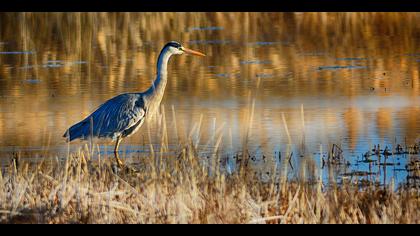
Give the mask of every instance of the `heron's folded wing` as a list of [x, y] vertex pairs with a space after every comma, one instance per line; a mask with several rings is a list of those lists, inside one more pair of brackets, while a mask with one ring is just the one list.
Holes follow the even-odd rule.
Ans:
[[141, 97], [134, 94], [123, 94], [113, 98], [109, 100], [97, 109], [91, 116], [93, 119], [93, 132], [95, 136], [102, 137], [114, 137], [120, 135], [123, 131], [128, 129], [134, 125], [142, 119], [144, 119], [145, 113], [144, 101]]

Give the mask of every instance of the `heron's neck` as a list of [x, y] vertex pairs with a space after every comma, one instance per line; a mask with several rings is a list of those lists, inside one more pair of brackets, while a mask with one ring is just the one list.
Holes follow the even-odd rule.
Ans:
[[153, 114], [157, 108], [158, 108], [163, 97], [165, 88], [167, 83], [167, 67], [170, 57], [173, 55], [168, 48], [164, 48], [161, 52], [158, 59], [157, 66], [157, 73], [156, 78], [153, 83], [151, 87], [145, 92], [146, 99], [148, 100], [149, 106], [151, 106], [152, 112]]

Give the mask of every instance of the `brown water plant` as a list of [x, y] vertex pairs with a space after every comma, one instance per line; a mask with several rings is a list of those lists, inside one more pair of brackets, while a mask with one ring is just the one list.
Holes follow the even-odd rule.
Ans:
[[115, 171], [110, 158], [99, 157], [93, 158], [90, 152], [82, 150], [63, 159], [53, 158], [34, 163], [24, 159], [3, 168], [0, 175], [0, 223], [7, 223], [376, 223], [420, 223], [419, 213], [420, 201], [417, 189], [405, 188], [394, 191], [384, 187], [368, 186], [363, 188], [349, 183], [335, 186], [325, 186], [320, 183], [310, 183], [306, 181], [262, 181], [246, 167], [232, 174], [226, 174], [199, 162], [200, 158], [194, 154], [193, 147], [188, 145], [176, 155], [169, 157], [150, 155], [130, 164], [141, 172], [131, 173], [124, 170]]

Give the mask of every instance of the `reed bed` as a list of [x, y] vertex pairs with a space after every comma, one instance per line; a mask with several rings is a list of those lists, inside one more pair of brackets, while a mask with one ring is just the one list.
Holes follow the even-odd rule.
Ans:
[[340, 185], [326, 186], [320, 182], [275, 180], [262, 181], [246, 166], [242, 166], [232, 174], [226, 174], [220, 171], [211, 172], [209, 167], [202, 164], [194, 153], [194, 146], [188, 145], [183, 147], [179, 155], [171, 157], [161, 157], [157, 155], [151, 155], [132, 165], [141, 172], [132, 172], [128, 169], [118, 170], [113, 164], [113, 159], [101, 157], [93, 159], [88, 149], [71, 154], [66, 159], [50, 158], [38, 163], [16, 159], [8, 166], [2, 169], [0, 175], [0, 223], [7, 223], [376, 223], [420, 223], [419, 211], [420, 203], [418, 190], [413, 188], [402, 188], [396, 191], [374, 185], [361, 188], [357, 185], [344, 183]]
[[[159, 113], [156, 128], [142, 128], [150, 147], [146, 155], [126, 159], [128, 168], [120, 170], [114, 164], [112, 156], [104, 155], [97, 151], [93, 143], [78, 151], [64, 156], [52, 156], [37, 162], [17, 156], [0, 168], [0, 223], [420, 223], [418, 211], [420, 204], [418, 188], [385, 186], [347, 182], [337, 184], [322, 182], [322, 173], [313, 161], [317, 157], [323, 162], [322, 156], [310, 156], [305, 146], [305, 116], [310, 118], [301, 105], [301, 161], [295, 161], [291, 146], [298, 142], [291, 137], [292, 127], [283, 112], [281, 116], [286, 143], [285, 156], [279, 163], [267, 158], [271, 163], [269, 171], [256, 172], [250, 164], [248, 152], [252, 145], [250, 137], [254, 135], [253, 122], [259, 118], [255, 112], [256, 100], [248, 93], [248, 105], [239, 112], [243, 126], [242, 152], [230, 154], [236, 162], [235, 170], [226, 170], [225, 156], [232, 147], [232, 128], [225, 124], [218, 126], [214, 117], [212, 132], [205, 132], [206, 121], [202, 114], [189, 132], [180, 124], [187, 121], [178, 118], [173, 105], [168, 113]], [[410, 61], [415, 62], [412, 57], [404, 57], [398, 62], [389, 58], [411, 52], [418, 47], [408, 39], [403, 41], [395, 37], [385, 41], [381, 37], [371, 38], [378, 33], [415, 36], [418, 32], [417, 14], [383, 13], [332, 14], [328, 13], [305, 14], [207, 13], [119, 14], [109, 13], [66, 14], [58, 13], [0, 13], [1, 21], [11, 23], [1, 28], [2, 41], [10, 43], [10, 50], [37, 51], [34, 55], [25, 53], [14, 59], [1, 59], [3, 67], [0, 74], [8, 79], [11, 89], [22, 85], [9, 78], [56, 78], [52, 82], [66, 85], [57, 87], [57, 94], [74, 96], [84, 89], [104, 97], [123, 90], [122, 82], [135, 81], [138, 91], [150, 85], [150, 81], [125, 76], [139, 70], [145, 78], [153, 78], [155, 60], [159, 45], [175, 38], [191, 44], [216, 39], [228, 43], [242, 41], [242, 31], [254, 35], [246, 41], [270, 40], [256, 36], [272, 35], [286, 43], [295, 38], [296, 49], [293, 45], [279, 56], [272, 47], [264, 50], [274, 64], [284, 64], [296, 71], [313, 63], [310, 55], [298, 63], [288, 60], [300, 53], [323, 51], [338, 55], [363, 55], [377, 48], [392, 48], [383, 54], [380, 59], [370, 63], [376, 69], [370, 77], [382, 74], [384, 68], [392, 68], [393, 74], [398, 74]], [[251, 49], [235, 45], [230, 48], [219, 45], [207, 46], [210, 53], [228, 55], [212, 61], [211, 65], [230, 65], [237, 68], [242, 59], [237, 55], [247, 55]], [[171, 81], [175, 84], [186, 84], [183, 92], [205, 99], [198, 88], [207, 86], [209, 92], [218, 91], [227, 86], [224, 82], [203, 84], [202, 80], [190, 80], [186, 83], [175, 75]], [[324, 94], [336, 90], [337, 83], [326, 83], [324, 90], [307, 82], [309, 76], [297, 74], [295, 79], [286, 83], [297, 83], [299, 88], [310, 85], [306, 92], [312, 94]], [[40, 64], [64, 58], [69, 61], [86, 63], [88, 68], [68, 67], [52, 71], [41, 70]], [[223, 31], [195, 32], [193, 27], [202, 25], [219, 26], [228, 31], [233, 31], [231, 41], [223, 35]], [[45, 123], [38, 117], [32, 121], [26, 116], [21, 116], [32, 126], [24, 131], [32, 138], [39, 138], [39, 132], [33, 128]], [[351, 47], [334, 47], [330, 35], [333, 31]], [[357, 89], [366, 87], [365, 82], [355, 86], [346, 86], [343, 93], [353, 97]], [[359, 114], [356, 108], [345, 113], [346, 122], [355, 127], [352, 113]], [[96, 76], [110, 82], [101, 86], [86, 82]], [[351, 34], [337, 33], [336, 25], [346, 25]], [[33, 70], [10, 70], [16, 65], [33, 65]], [[273, 32], [271, 24], [263, 24], [259, 22], [272, 22], [284, 26]], [[418, 177], [419, 161], [412, 161], [410, 165]], [[232, 93], [247, 96], [247, 88], [235, 89]], [[411, 96], [417, 95], [418, 85], [413, 78]], [[286, 90], [277, 92], [285, 96], [294, 96], [288, 85]], [[205, 73], [192, 64], [189, 74]], [[416, 123], [414, 119], [403, 126], [412, 131]], [[175, 150], [170, 150], [169, 140], [179, 140]], [[260, 72], [257, 67], [250, 67], [247, 73], [254, 75]], [[298, 172], [299, 178], [287, 178], [291, 171]], [[1, 135], [8, 139], [17, 136], [14, 129], [12, 134]], [[185, 61], [180, 60], [173, 65], [175, 69], [183, 65]], [[9, 89], [3, 95], [22, 95], [9, 93], [20, 90]], [[80, 114], [80, 109], [68, 108], [69, 112]], [[28, 101], [35, 102], [34, 96], [24, 96]], [[358, 46], [360, 41], [369, 42], [365, 47]], [[383, 112], [380, 120], [386, 119], [389, 113]], [[71, 79], [58, 82], [65, 74]], [[171, 126], [164, 120], [172, 115]], [[80, 100], [92, 101], [88, 94]], [[217, 97], [223, 97], [225, 93], [213, 93]], [[58, 36], [61, 45], [54, 46]], [[231, 18], [240, 18], [232, 25]], [[40, 88], [51, 83], [39, 83]], [[359, 24], [373, 26], [366, 29]], [[160, 143], [158, 149], [151, 143]], [[101, 64], [109, 65], [105, 71]], [[98, 65], [87, 62], [100, 61]], [[414, 79], [418, 73], [413, 69]], [[351, 137], [358, 132], [349, 132]], [[39, 24], [43, 30], [39, 35]], [[264, 97], [271, 100], [274, 95]], [[179, 29], [186, 31], [180, 35]], [[231, 53], [234, 49], [241, 53]], [[23, 113], [28, 113], [26, 105]], [[261, 85], [258, 78], [257, 88]], [[227, 141], [225, 131], [229, 133]], [[23, 139], [15, 143], [24, 143]]]
[[[160, 142], [160, 149], [151, 144], [149, 152], [125, 157], [126, 167], [122, 169], [117, 168], [112, 155], [104, 154], [92, 140], [76, 152], [68, 152], [67, 156], [54, 156], [36, 161], [15, 154], [9, 164], [0, 167], [0, 223], [258, 223], [420, 223], [419, 209], [420, 203], [418, 187], [402, 186], [396, 190], [392, 182], [387, 186], [349, 181], [323, 183], [322, 172], [311, 159], [319, 157], [303, 156], [297, 167], [292, 165], [293, 153], [289, 153], [293, 141], [288, 134], [287, 121], [282, 115], [288, 140], [286, 158], [276, 157], [263, 157], [269, 168], [257, 170], [250, 159], [256, 158], [249, 155], [249, 138], [253, 126], [254, 100], [250, 100], [247, 120], [248, 126], [244, 127], [243, 147], [241, 152], [233, 153], [234, 169], [229, 171], [226, 156], [223, 133], [224, 124], [218, 126], [215, 119], [213, 123], [214, 134], [207, 141], [202, 138], [202, 117], [192, 127], [187, 136], [179, 135], [187, 128], [177, 125], [173, 133], [179, 141], [174, 150], [170, 150], [166, 116], [164, 107], [148, 122], [147, 129], [150, 143]], [[301, 105], [302, 131], [302, 146], [304, 149], [304, 109]], [[158, 126], [155, 141], [151, 136], [149, 124]], [[296, 172], [299, 178], [288, 178], [288, 172]], [[172, 119], [176, 121], [176, 113], [172, 108]], [[278, 163], [274, 158], [282, 158]]]

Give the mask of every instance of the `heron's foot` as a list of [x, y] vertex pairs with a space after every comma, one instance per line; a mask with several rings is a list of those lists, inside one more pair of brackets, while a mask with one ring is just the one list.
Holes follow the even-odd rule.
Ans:
[[116, 162], [112, 163], [112, 169], [115, 174], [117, 174], [121, 172], [121, 170], [123, 170], [125, 165], [123, 161], [118, 157], [118, 153], [116, 151], [115, 154], [115, 161]]
[[139, 170], [137, 169], [132, 165], [125, 165], [124, 170], [127, 174], [134, 174], [139, 173]]
[[121, 173], [130, 174], [134, 174], [139, 173], [139, 169], [138, 171], [134, 166], [128, 164], [124, 164], [121, 160], [119, 161], [118, 161], [112, 165], [112, 169], [115, 174]]

